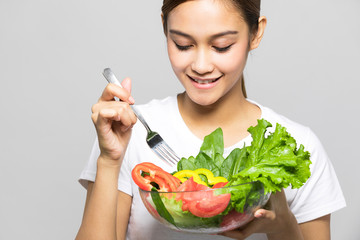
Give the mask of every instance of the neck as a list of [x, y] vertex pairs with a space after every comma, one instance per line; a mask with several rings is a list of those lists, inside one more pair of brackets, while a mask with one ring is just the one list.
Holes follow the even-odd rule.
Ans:
[[230, 122], [235, 118], [236, 113], [240, 113], [244, 111], [247, 104], [248, 103], [244, 97], [242, 96], [235, 99], [231, 99], [224, 97], [220, 99], [216, 102], [212, 104], [204, 106], [196, 103], [192, 101], [189, 97], [186, 92], [184, 92], [178, 96], [178, 101], [180, 106], [180, 110], [182, 115], [189, 116], [197, 122], [202, 125], [207, 125], [213, 123], [219, 125], [219, 123]]
[[241, 91], [241, 86], [239, 89], [236, 87], [235, 91], [230, 92], [214, 103], [210, 105], [200, 105], [192, 101], [186, 92], [178, 95], [179, 110], [184, 121], [190, 130], [201, 139], [219, 127], [223, 128], [225, 145], [230, 145], [235, 143], [248, 135], [247, 128], [252, 125], [256, 125], [256, 121], [260, 116], [260, 109], [256, 106], [246, 100]]

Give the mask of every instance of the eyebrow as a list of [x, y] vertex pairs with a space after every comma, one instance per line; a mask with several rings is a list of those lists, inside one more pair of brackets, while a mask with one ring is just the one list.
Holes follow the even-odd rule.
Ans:
[[[227, 31], [221, 32], [211, 36], [211, 39], [215, 39], [226, 35], [234, 35], [238, 34], [238, 31], [232, 31], [231, 30]], [[193, 39], [193, 37], [187, 34], [177, 30], [170, 29], [169, 32], [173, 34], [179, 35], [190, 39]]]

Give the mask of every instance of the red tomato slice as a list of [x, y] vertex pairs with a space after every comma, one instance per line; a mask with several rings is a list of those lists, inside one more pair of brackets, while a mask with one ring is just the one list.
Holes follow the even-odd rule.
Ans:
[[193, 181], [193, 177], [190, 178], [180, 185], [176, 190], [178, 192], [188, 191], [192, 191], [196, 190], [196, 185], [197, 183]]
[[185, 192], [183, 193], [176, 193], [176, 200], [181, 200], [183, 201], [183, 205], [187, 200], [191, 200], [192, 199], [191, 195], [194, 193], [190, 193], [187, 191], [195, 191], [196, 189], [196, 185], [197, 183], [193, 181], [193, 178], [191, 177], [179, 186], [176, 191], [179, 192]]
[[196, 200], [188, 203], [189, 205], [188, 207], [190, 212], [194, 215], [200, 217], [207, 218], [215, 216], [219, 214], [224, 211], [227, 207], [229, 203], [231, 195], [229, 193], [225, 194], [217, 195], [216, 196], [211, 192], [210, 191], [211, 195], [207, 194], [206, 197], [200, 200]]
[[225, 186], [228, 182], [220, 182], [215, 184], [211, 187], [214, 188], [221, 188]]
[[[191, 191], [196, 191], [197, 189], [197, 185], [201, 185], [193, 181], [193, 177], [191, 177], [183, 183], [177, 188], [177, 191], [175, 199], [179, 201], [180, 199], [182, 202], [182, 210], [185, 211], [189, 211], [188, 205], [188, 201], [192, 201], [193, 198], [195, 193]], [[180, 192], [184, 192], [185, 193], [180, 193]], [[207, 186], [202, 185], [205, 187]]]
[[199, 184], [195, 183], [196, 185], [196, 191], [210, 189], [209, 187], [202, 184]]
[[182, 200], [183, 205], [182, 206], [182, 211], [190, 211], [194, 215], [200, 217], [212, 217], [224, 211], [228, 205], [230, 198], [230, 194], [213, 195], [213, 191], [205, 191], [208, 189], [212, 189], [204, 185], [193, 182], [193, 178], [189, 178], [188, 180], [183, 183], [178, 187], [177, 191], [193, 191], [191, 192], [177, 193], [176, 200]]

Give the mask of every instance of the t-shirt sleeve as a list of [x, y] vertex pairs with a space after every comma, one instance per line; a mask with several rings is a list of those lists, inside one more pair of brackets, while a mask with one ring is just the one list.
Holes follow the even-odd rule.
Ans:
[[[83, 187], [87, 188], [88, 183], [89, 181], [94, 182], [96, 177], [97, 167], [97, 160], [100, 154], [100, 151], [98, 143], [98, 139], [96, 138], [92, 148], [90, 156], [88, 161], [85, 167], [81, 173], [79, 178], [79, 182]], [[131, 179], [131, 167], [129, 164], [129, 149], [128, 149], [125, 154], [123, 162], [120, 171], [118, 182], [118, 188], [119, 190], [132, 196]]]
[[340, 209], [346, 206], [346, 204], [340, 185], [333, 167], [321, 143], [315, 134], [309, 129], [308, 140], [304, 148], [309, 151], [311, 155], [309, 159], [313, 162], [310, 166], [311, 176], [308, 180], [296, 193], [290, 204], [290, 207], [296, 218], [299, 223], [307, 222], [331, 213]]
[[97, 165], [97, 160], [99, 156], [100, 152], [99, 145], [98, 147], [98, 142], [97, 138], [96, 138], [92, 148], [90, 156], [88, 161], [85, 167], [81, 173], [79, 178], [79, 182], [83, 187], [87, 188], [88, 183], [89, 181], [94, 182], [96, 177]]

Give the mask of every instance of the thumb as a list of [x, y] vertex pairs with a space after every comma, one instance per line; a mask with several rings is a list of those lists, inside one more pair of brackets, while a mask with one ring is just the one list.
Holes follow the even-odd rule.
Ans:
[[127, 90], [130, 94], [130, 95], [129, 99], [128, 97], [130, 104], [134, 104], [135, 102], [134, 98], [131, 95], [131, 79], [128, 77], [126, 77], [122, 82], [121, 84], [123, 88]]
[[275, 212], [264, 209], [260, 209], [258, 210], [254, 213], [254, 217], [259, 219], [263, 218], [265, 219], [274, 220], [276, 216]]
[[262, 218], [263, 220], [267, 219], [270, 220], [274, 220], [276, 216], [275, 213], [275, 212], [263, 209], [258, 209], [254, 214], [255, 219], [252, 221], [241, 231], [244, 238], [244, 239], [249, 236], [255, 233], [261, 232], [261, 230], [263, 226], [261, 223]]
[[124, 89], [126, 89], [130, 94], [131, 92], [131, 79], [128, 77], [126, 77], [122, 82], [121, 84]]

